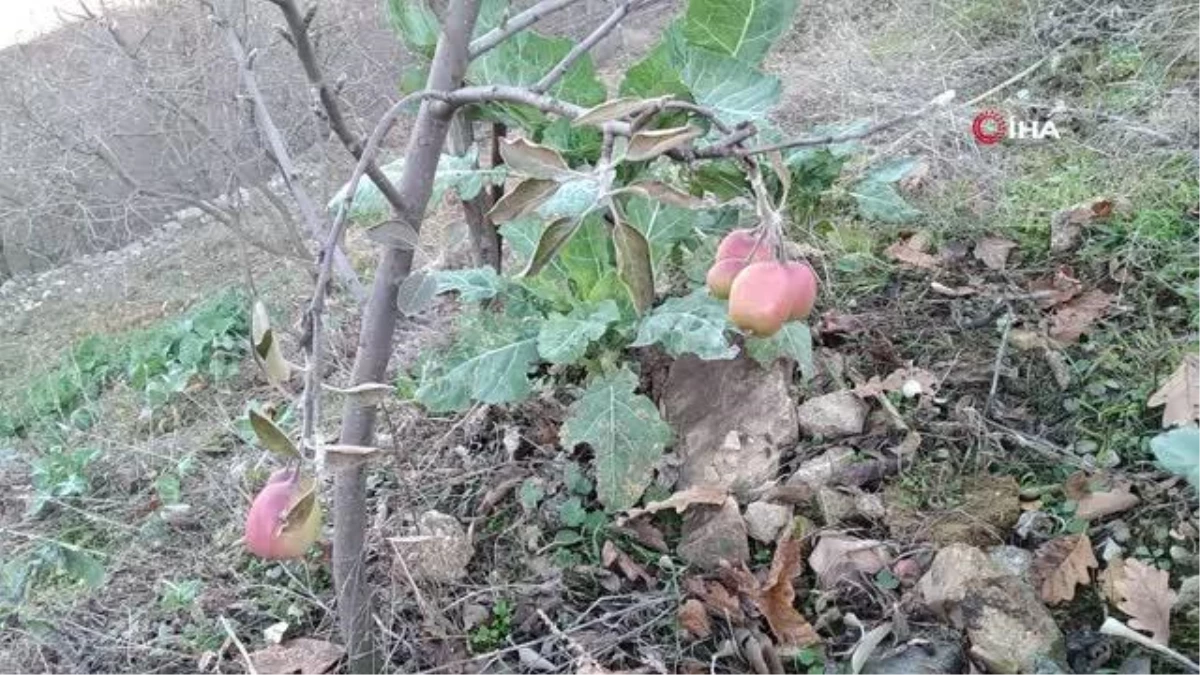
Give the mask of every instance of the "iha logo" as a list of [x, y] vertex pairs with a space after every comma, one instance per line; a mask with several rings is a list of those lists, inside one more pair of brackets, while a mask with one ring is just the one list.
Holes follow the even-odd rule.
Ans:
[[1012, 140], [1029, 140], [1040, 141], [1048, 138], [1059, 139], [1060, 135], [1052, 120], [1041, 121], [1035, 120], [1020, 120], [1012, 116], [1005, 117], [1002, 113], [996, 110], [984, 110], [977, 114], [972, 123], [971, 131], [977, 142], [982, 145], [993, 145], [1006, 138]]

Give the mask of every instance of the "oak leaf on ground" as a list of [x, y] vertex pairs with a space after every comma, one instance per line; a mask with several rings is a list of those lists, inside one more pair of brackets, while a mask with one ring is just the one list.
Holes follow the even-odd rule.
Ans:
[[1036, 550], [1032, 567], [1032, 577], [1041, 598], [1046, 604], [1055, 604], [1074, 599], [1076, 585], [1088, 585], [1090, 581], [1089, 570], [1098, 566], [1089, 538], [1084, 534], [1073, 534], [1050, 540]]
[[794, 606], [795, 594], [792, 579], [799, 574], [801, 567], [801, 544], [790, 536], [786, 536], [778, 543], [767, 579], [760, 592], [758, 602], [760, 610], [766, 618], [781, 647], [805, 647], [820, 643], [821, 639], [807, 620]]
[[1168, 379], [1147, 401], [1147, 406], [1152, 408], [1163, 406], [1162, 426], [1165, 428], [1177, 425], [1187, 425], [1200, 419], [1200, 358], [1195, 354], [1188, 354]]
[[1131, 617], [1128, 623], [1130, 627], [1151, 633], [1153, 641], [1167, 646], [1170, 634], [1170, 618], [1171, 610], [1177, 598], [1177, 594], [1169, 587], [1169, 573], [1146, 564], [1136, 559], [1129, 559], [1124, 562], [1122, 575], [1114, 579], [1113, 584], [1120, 600], [1117, 604], [1118, 609]]

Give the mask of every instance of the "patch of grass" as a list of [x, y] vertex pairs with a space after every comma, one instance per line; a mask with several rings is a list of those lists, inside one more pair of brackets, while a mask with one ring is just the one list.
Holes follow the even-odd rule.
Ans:
[[185, 390], [196, 376], [220, 380], [233, 376], [245, 351], [245, 340], [248, 330], [245, 297], [237, 290], [228, 290], [192, 309], [183, 316], [146, 329], [122, 334], [88, 336], [73, 347], [57, 364], [30, 381], [0, 413], [0, 437], [22, 435], [51, 428], [54, 423], [65, 422], [72, 427], [86, 429], [95, 422], [91, 402], [114, 380], [123, 379], [143, 394], [145, 404], [151, 408], [161, 407], [174, 395]]

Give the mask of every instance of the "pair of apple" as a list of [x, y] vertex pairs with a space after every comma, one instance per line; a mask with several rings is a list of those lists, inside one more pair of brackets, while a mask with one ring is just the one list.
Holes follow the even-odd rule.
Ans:
[[816, 275], [807, 263], [796, 261], [779, 261], [774, 254], [776, 244], [752, 229], [737, 229], [726, 235], [718, 246], [715, 261], [707, 274], [706, 282], [710, 293], [715, 297], [729, 300], [729, 317], [736, 326], [758, 337], [769, 337], [779, 331], [786, 321], [806, 319], [810, 314], [816, 299], [818, 284]]

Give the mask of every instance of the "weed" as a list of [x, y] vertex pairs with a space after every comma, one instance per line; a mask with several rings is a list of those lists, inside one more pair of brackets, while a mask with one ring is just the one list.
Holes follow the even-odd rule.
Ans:
[[162, 593], [159, 600], [160, 608], [166, 612], [173, 613], [190, 609], [196, 601], [203, 589], [203, 583], [198, 579], [187, 579], [177, 583], [164, 580]]
[[60, 446], [53, 446], [47, 453], [36, 458], [32, 461], [31, 474], [34, 491], [34, 498], [30, 506], [31, 515], [39, 515], [51, 501], [86, 495], [90, 489], [88, 470], [91, 464], [102, 454], [99, 449], [89, 448], [67, 449]]
[[508, 600], [502, 598], [497, 600], [491, 609], [489, 620], [472, 630], [469, 637], [471, 650], [475, 653], [482, 653], [494, 650], [503, 645], [510, 635], [512, 618], [514, 609]]

